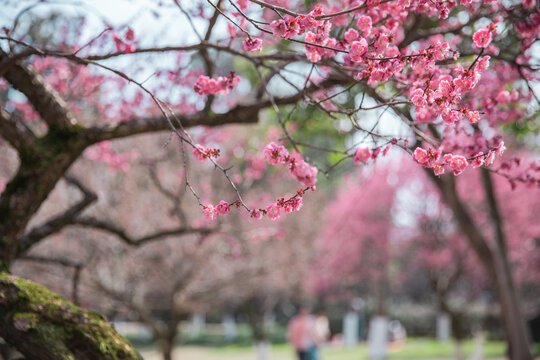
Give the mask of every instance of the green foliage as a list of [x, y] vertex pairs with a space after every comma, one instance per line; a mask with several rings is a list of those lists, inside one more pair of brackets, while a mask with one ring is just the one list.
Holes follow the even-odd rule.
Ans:
[[521, 121], [514, 122], [501, 126], [505, 133], [512, 135], [516, 137], [518, 141], [523, 142], [525, 139], [525, 137], [531, 134], [540, 134], [540, 111], [537, 111], [529, 118], [524, 119]]

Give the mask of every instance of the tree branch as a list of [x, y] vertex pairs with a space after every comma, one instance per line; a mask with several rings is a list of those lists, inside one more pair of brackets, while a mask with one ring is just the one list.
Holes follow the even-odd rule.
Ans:
[[498, 205], [495, 192], [492, 181], [490, 172], [487, 169], [483, 168], [481, 170], [482, 180], [484, 185], [484, 189], [486, 198], [486, 202], [488, 206], [494, 229], [496, 241], [501, 251], [506, 252], [506, 242], [505, 235], [503, 229], [503, 222]]
[[25, 125], [18, 121], [3, 108], [0, 107], [0, 136], [7, 141], [19, 152], [20, 156], [31, 156], [35, 154], [35, 136]]
[[[128, 121], [113, 125], [107, 125], [91, 127], [80, 131], [79, 136], [87, 139], [93, 143], [118, 138], [150, 132], [171, 130], [170, 124], [164, 116], [155, 116], [157, 117], [137, 118]], [[258, 115], [259, 111], [272, 106], [271, 100], [262, 100], [246, 105], [239, 105], [225, 113], [219, 114], [213, 116], [202, 113], [198, 113], [193, 115], [184, 115], [178, 114], [172, 117], [179, 120], [185, 128], [199, 126], [219, 126], [229, 124], [250, 124], [258, 122]], [[304, 98], [304, 92], [299, 92], [291, 96], [275, 99], [276, 105], [284, 105], [293, 104]], [[312, 85], [306, 91], [306, 93], [318, 90], [320, 88], [326, 88], [344, 83], [338, 79], [327, 79], [317, 86]]]
[[471, 214], [462, 202], [457, 192], [455, 181], [455, 178], [451, 173], [443, 178], [436, 177], [430, 169], [425, 168], [426, 172], [440, 190], [446, 203], [452, 210], [458, 224], [460, 228], [469, 240], [469, 243], [475, 251], [480, 260], [483, 262], [487, 269], [492, 268], [492, 253], [487, 241], [483, 235], [479, 230], [473, 219]]
[[18, 253], [21, 254], [25, 252], [38, 242], [46, 237], [58, 232], [63, 229], [67, 225], [72, 224], [77, 216], [92, 203], [97, 200], [97, 196], [82, 184], [79, 180], [72, 176], [66, 174], [65, 178], [66, 182], [78, 188], [83, 194], [83, 198], [75, 204], [59, 215], [50, 219], [45, 223], [34, 228], [21, 238], [18, 249]]
[[72, 224], [84, 227], [100, 230], [115, 235], [127, 244], [135, 246], [139, 246], [145, 243], [172, 236], [181, 236], [191, 234], [207, 234], [215, 231], [215, 229], [207, 228], [194, 228], [183, 226], [167, 230], [163, 230], [138, 238], [132, 237], [125, 232], [125, 230], [112, 223], [91, 217], [81, 217], [74, 220]]
[[106, 285], [98, 279], [94, 279], [93, 283], [97, 286], [96, 287], [106, 295], [119, 302], [128, 308], [136, 313], [140, 320], [148, 326], [149, 326], [154, 336], [157, 338], [161, 337], [165, 329], [161, 327], [159, 322], [149, 313], [145, 307], [141, 306], [133, 301], [130, 297]]
[[[50, 86], [45, 81], [30, 65], [25, 65], [17, 61], [9, 65], [12, 67], [2, 76], [16, 89], [20, 91], [25, 95], [36, 111], [49, 126], [59, 129], [67, 129], [72, 127], [77, 124], [77, 120], [59, 94]], [[0, 62], [9, 58], [8, 54], [0, 49]]]

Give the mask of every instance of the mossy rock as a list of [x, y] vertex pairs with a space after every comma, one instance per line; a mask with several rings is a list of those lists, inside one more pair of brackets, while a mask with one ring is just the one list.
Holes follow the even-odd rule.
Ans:
[[56, 294], [39, 285], [7, 273], [0, 273], [0, 336], [17, 349], [29, 359], [64, 359], [68, 360], [83, 359], [93, 360], [142, 359], [129, 342], [115, 331], [105, 318], [98, 314], [83, 310]]

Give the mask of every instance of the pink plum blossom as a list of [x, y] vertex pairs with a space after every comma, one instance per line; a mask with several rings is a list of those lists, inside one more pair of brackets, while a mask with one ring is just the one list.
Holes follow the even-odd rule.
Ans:
[[357, 21], [357, 25], [358, 29], [362, 31], [364, 36], [368, 36], [371, 32], [372, 26], [372, 21], [371, 17], [365, 15], [360, 17]]
[[245, 51], [250, 52], [258, 52], [262, 50], [262, 45], [263, 41], [261, 39], [257, 38], [245, 38], [243, 42], [243, 47]]
[[317, 175], [318, 171], [317, 168], [311, 166], [303, 160], [298, 161], [292, 173], [296, 176], [298, 181], [303, 183], [304, 185], [309, 187], [315, 185], [317, 179]]
[[285, 162], [289, 155], [288, 151], [284, 146], [276, 144], [277, 143], [272, 142], [265, 147], [264, 152], [266, 159], [270, 164], [275, 165]]
[[349, 51], [350, 56], [353, 61], [360, 61], [362, 60], [362, 56], [366, 53], [368, 46], [367, 41], [363, 38], [360, 39], [360, 40], [352, 42], [350, 52]]
[[262, 219], [263, 215], [263, 213], [258, 209], [252, 209], [250, 212], [250, 217], [258, 220]]
[[476, 168], [482, 166], [484, 163], [484, 154], [481, 152], [479, 152], [474, 154], [470, 162], [471, 167]]
[[281, 211], [280, 207], [276, 204], [269, 204], [265, 209], [268, 216], [271, 220], [275, 220], [279, 219], [281, 215]]
[[474, 45], [480, 48], [484, 48], [488, 47], [492, 40], [492, 36], [491, 32], [487, 29], [481, 29], [474, 33], [473, 38]]
[[217, 206], [216, 207], [217, 214], [223, 215], [228, 214], [230, 214], [230, 205], [226, 202], [222, 200], [221, 200]]
[[293, 197], [284, 203], [283, 208], [286, 213], [294, 212], [295, 211], [299, 211], [302, 206], [303, 200], [302, 202], [302, 197]]
[[214, 219], [216, 219], [217, 213], [217, 212], [216, 208], [212, 205], [207, 205], [203, 207], [203, 212], [206, 217], [213, 220]]
[[357, 148], [355, 151], [354, 160], [354, 164], [363, 163], [367, 162], [371, 156], [371, 150], [368, 148]]
[[210, 78], [204, 75], [201, 75], [195, 84], [194, 87], [195, 92], [200, 95], [207, 95], [226, 94], [237, 86], [241, 79], [235, 73], [231, 71], [228, 77], [221, 76], [216, 79]]
[[424, 165], [428, 163], [429, 159], [428, 152], [425, 150], [421, 148], [417, 147], [414, 152], [413, 155], [413, 159], [418, 163], [422, 165]]
[[468, 165], [469, 165], [467, 160], [464, 156], [458, 155], [453, 155], [450, 161], [449, 166], [453, 169], [454, 175], [458, 175], [462, 173]]

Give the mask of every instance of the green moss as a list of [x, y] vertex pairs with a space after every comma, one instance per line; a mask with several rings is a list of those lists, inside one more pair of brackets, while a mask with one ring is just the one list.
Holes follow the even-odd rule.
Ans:
[[70, 360], [75, 359], [77, 353], [89, 354], [89, 358], [104, 359], [140, 359], [140, 357], [125, 338], [118, 334], [102, 316], [82, 309], [39, 285], [5, 273], [0, 273], [0, 320], [7, 320], [19, 331], [28, 335], [26, 342], [46, 350], [56, 358]]
[[37, 326], [39, 321], [39, 317], [36, 314], [32, 313], [24, 312], [20, 312], [22, 313], [16, 313], [13, 317], [14, 322], [19, 325], [15, 327], [22, 328], [24, 328], [24, 331], [38, 327]]

